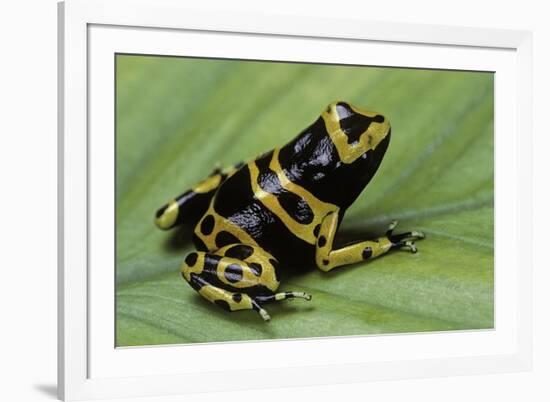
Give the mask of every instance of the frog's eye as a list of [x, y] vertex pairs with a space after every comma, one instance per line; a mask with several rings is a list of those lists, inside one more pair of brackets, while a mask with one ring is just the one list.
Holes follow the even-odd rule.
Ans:
[[336, 110], [338, 114], [339, 119], [342, 120], [354, 115], [355, 114], [354, 112], [348, 104], [343, 102], [340, 102], [336, 104]]

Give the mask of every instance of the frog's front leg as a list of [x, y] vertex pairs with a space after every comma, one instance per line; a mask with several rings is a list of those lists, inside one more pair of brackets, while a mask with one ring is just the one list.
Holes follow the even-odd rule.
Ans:
[[262, 306], [267, 303], [292, 298], [302, 298], [310, 301], [311, 296], [303, 292], [276, 292], [279, 286], [276, 269], [278, 264], [274, 257], [257, 246], [253, 246], [242, 244], [234, 244], [223, 247], [213, 253], [203, 252], [192, 252], [185, 259], [181, 267], [181, 272], [184, 279], [204, 298], [228, 311], [249, 310], [256, 310], [265, 321], [269, 320], [270, 316]]
[[317, 239], [316, 248], [316, 264], [322, 271], [329, 271], [337, 267], [355, 263], [382, 255], [393, 249], [407, 249], [414, 253], [417, 251], [414, 241], [425, 237], [422, 232], [415, 231], [394, 235], [393, 231], [397, 224], [394, 220], [389, 226], [385, 236], [372, 240], [364, 241], [353, 244], [337, 249], [333, 249], [333, 242], [338, 226], [338, 213], [334, 212], [327, 215], [322, 222]]
[[155, 224], [161, 229], [166, 230], [171, 229], [182, 224], [189, 224], [194, 225], [206, 211], [211, 200], [219, 186], [229, 177], [235, 173], [242, 165], [242, 162], [223, 171], [217, 168], [205, 179], [172, 200], [156, 211]]

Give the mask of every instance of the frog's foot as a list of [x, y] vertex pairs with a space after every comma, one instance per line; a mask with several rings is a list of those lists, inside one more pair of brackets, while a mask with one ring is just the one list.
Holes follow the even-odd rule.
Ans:
[[371, 240], [362, 241], [345, 246], [337, 249], [333, 248], [333, 243], [339, 220], [339, 213], [328, 213], [323, 220], [317, 237], [315, 258], [317, 267], [325, 272], [329, 271], [337, 267], [356, 263], [378, 257], [385, 254], [392, 249], [407, 249], [414, 253], [417, 251], [414, 241], [425, 238], [424, 233], [417, 231], [408, 232], [400, 234], [394, 234], [393, 231], [397, 225], [397, 221], [391, 222], [384, 236]]
[[262, 306], [267, 303], [295, 298], [311, 300], [311, 295], [303, 292], [277, 292], [279, 281], [276, 270], [278, 262], [272, 255], [259, 247], [245, 244], [230, 244], [219, 249], [214, 252], [192, 252], [185, 259], [181, 267], [182, 276], [202, 297], [227, 311], [254, 310], [266, 321], [270, 321], [270, 315]]
[[259, 304], [263, 304], [271, 302], [278, 301], [295, 298], [301, 298], [310, 301], [312, 298], [311, 294], [303, 292], [288, 291], [286, 292], [282, 292], [276, 293], [269, 295], [264, 295], [255, 297], [255, 299]]
[[286, 291], [288, 292], [281, 292], [272, 294], [257, 296], [253, 298], [254, 302], [257, 303], [258, 307], [256, 310], [265, 321], [269, 321], [270, 317], [266, 310], [261, 307], [262, 304], [289, 299], [300, 298], [310, 301], [313, 298], [310, 294], [303, 292]]
[[386, 236], [392, 242], [391, 249], [404, 249], [409, 250], [413, 253], [417, 252], [416, 246], [414, 242], [416, 240], [420, 240], [425, 238], [425, 234], [419, 231], [415, 231], [407, 232], [399, 234], [393, 234], [393, 231], [397, 225], [398, 222], [394, 220], [390, 224], [386, 232]]
[[295, 292], [289, 291], [287, 292], [281, 292], [272, 294], [257, 296], [253, 298], [254, 303], [258, 306], [255, 309], [260, 315], [264, 321], [268, 321], [271, 319], [269, 315], [266, 310], [261, 307], [264, 304], [272, 302], [286, 300], [286, 299], [301, 298], [309, 301], [309, 300], [313, 299], [311, 295], [304, 292]]

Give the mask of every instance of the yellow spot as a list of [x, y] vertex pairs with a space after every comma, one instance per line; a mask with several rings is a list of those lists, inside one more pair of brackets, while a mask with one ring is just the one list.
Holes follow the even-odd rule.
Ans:
[[203, 252], [196, 252], [197, 254], [197, 259], [195, 263], [192, 267], [189, 267], [185, 261], [185, 260], [181, 263], [180, 270], [183, 274], [188, 282], [191, 280], [191, 273], [199, 274], [203, 272], [204, 267], [204, 263], [205, 253]]
[[178, 210], [179, 210], [177, 202], [174, 200], [172, 200], [162, 214], [162, 215], [155, 219], [155, 223], [159, 228], [164, 230], [169, 229], [173, 226], [176, 221], [178, 214]]

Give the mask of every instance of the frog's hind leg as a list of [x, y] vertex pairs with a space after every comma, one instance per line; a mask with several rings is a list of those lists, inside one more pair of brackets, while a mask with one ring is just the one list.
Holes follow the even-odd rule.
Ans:
[[355, 263], [382, 255], [393, 249], [407, 249], [414, 253], [417, 251], [414, 241], [425, 238], [424, 233], [417, 231], [409, 232], [396, 235], [392, 233], [398, 223], [394, 220], [389, 226], [385, 236], [372, 240], [363, 241], [343, 247], [339, 249], [333, 249], [333, 243], [338, 225], [338, 213], [332, 213], [323, 218], [317, 239], [316, 248], [316, 264], [322, 271], [329, 271], [337, 267]]
[[216, 168], [208, 177], [166, 204], [158, 210], [155, 215], [155, 224], [161, 229], [166, 230], [171, 229], [182, 224], [196, 224], [200, 218], [206, 211], [211, 200], [219, 186], [229, 177], [236, 172], [241, 164], [238, 164], [222, 171]]
[[224, 247], [213, 253], [203, 252], [194, 252], [188, 255], [182, 265], [181, 270], [183, 278], [204, 298], [228, 311], [247, 310], [256, 310], [265, 321], [271, 318], [262, 305], [270, 302], [284, 300], [290, 298], [302, 298], [310, 301], [311, 296], [303, 292], [282, 292], [276, 293], [279, 283], [276, 273], [277, 261], [269, 254], [258, 247], [242, 244], [233, 244]]
[[[251, 297], [249, 295], [238, 292], [233, 292], [220, 287], [215, 286], [208, 282], [208, 280], [201, 277], [192, 275], [188, 282], [202, 297], [227, 311], [250, 310], [256, 310], [264, 320], [267, 321], [271, 318], [267, 312]], [[184, 273], [181, 275], [187, 280]]]

